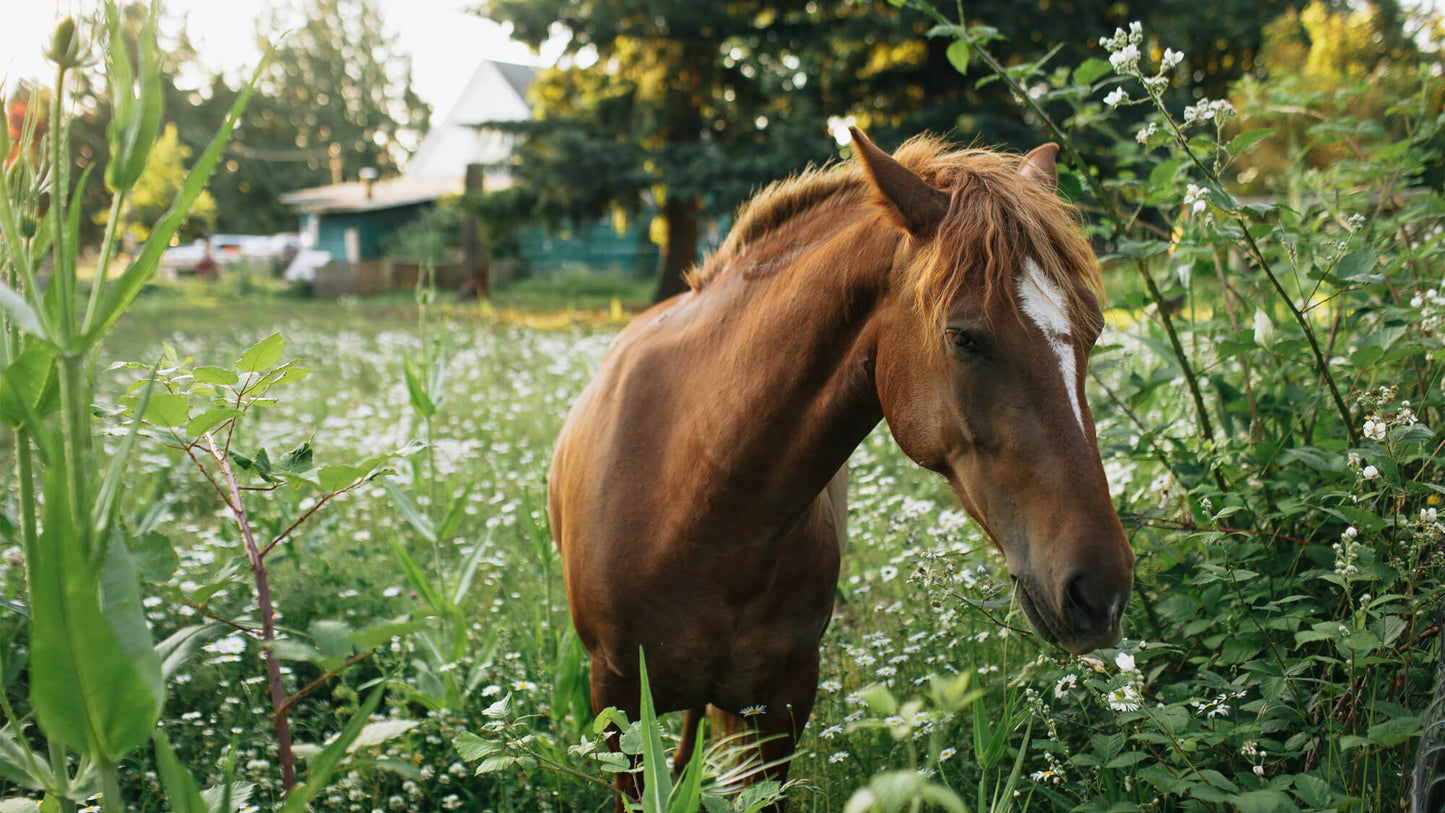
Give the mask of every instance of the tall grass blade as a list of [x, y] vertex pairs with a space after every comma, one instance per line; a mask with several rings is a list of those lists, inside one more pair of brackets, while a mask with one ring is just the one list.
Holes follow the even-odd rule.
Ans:
[[226, 120], [188, 175], [171, 207], [156, 224], [142, 249], [112, 286], [105, 293], [93, 323], [87, 319], [81, 344], [85, 348], [91, 347], [114, 326], [158, 268], [161, 256], [197, 198], [203, 192], [232, 132], [241, 118], [259, 79], [274, 54], [274, 46], [266, 52], [230, 110]]
[[669, 813], [668, 799], [672, 791], [672, 782], [651, 694], [644, 653], [639, 646], [640, 716], [643, 744], [643, 777], [642, 806], [644, 813]]

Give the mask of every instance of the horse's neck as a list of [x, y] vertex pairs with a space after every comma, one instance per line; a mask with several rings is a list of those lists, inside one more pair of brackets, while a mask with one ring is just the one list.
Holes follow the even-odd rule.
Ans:
[[[732, 489], [754, 490], [767, 503], [805, 508], [883, 415], [871, 377], [876, 319], [888, 290], [886, 279], [896, 242], [882, 225], [872, 218], [857, 220], [813, 244], [789, 249], [792, 256], [779, 262], [765, 255], [732, 270], [699, 294], [704, 323], [715, 339], [704, 375], [716, 377], [704, 403], [700, 402], [710, 455]], [[754, 277], [745, 268], [770, 268]]]

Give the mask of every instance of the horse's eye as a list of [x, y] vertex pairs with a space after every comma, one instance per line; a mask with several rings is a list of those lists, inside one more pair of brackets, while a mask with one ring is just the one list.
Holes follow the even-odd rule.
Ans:
[[982, 347], [977, 337], [969, 330], [958, 328], [947, 328], [945, 334], [950, 346], [957, 351], [969, 354], [975, 354], [982, 351]]

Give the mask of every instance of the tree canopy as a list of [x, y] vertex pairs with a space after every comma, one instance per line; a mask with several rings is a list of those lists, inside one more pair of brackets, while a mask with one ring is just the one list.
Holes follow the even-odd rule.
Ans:
[[[878, 0], [809, 0], [697, 3], [684, 0], [485, 0], [479, 12], [512, 25], [515, 37], [537, 47], [559, 26], [570, 36], [563, 66], [545, 73], [534, 86], [535, 120], [511, 128], [525, 135], [515, 159], [515, 178], [530, 187], [536, 213], [549, 218], [598, 218], [614, 208], [634, 213], [653, 201], [661, 215], [652, 233], [664, 249], [659, 271], [659, 299], [681, 289], [680, 274], [696, 257], [699, 216], [726, 213], [763, 184], [838, 155], [828, 130], [850, 116], [888, 147], [926, 129], [960, 140], [1027, 149], [1043, 137], [1036, 123], [1021, 114], [1001, 83], [980, 83], [956, 73], [947, 57], [948, 37], [931, 38], [928, 16]], [[1253, 66], [1265, 24], [1301, 0], [1240, 0], [1224, 4], [1118, 2], [1066, 0], [1044, 4], [1022, 0], [995, 0], [968, 10], [1008, 39], [1014, 65], [1050, 58], [1070, 66], [1096, 54], [1096, 40], [1133, 20], [1197, 46], [1189, 57], [1200, 76], [1187, 91], [1222, 93], [1231, 81]]]

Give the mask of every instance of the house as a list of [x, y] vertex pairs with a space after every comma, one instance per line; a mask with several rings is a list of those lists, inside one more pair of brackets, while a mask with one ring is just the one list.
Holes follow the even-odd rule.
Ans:
[[[288, 279], [313, 282], [317, 296], [378, 293], [407, 285], [415, 278], [415, 263], [389, 261], [383, 256], [387, 237], [444, 198], [464, 192], [470, 171], [472, 184], [492, 191], [512, 184], [508, 162], [517, 136], [480, 126], [487, 122], [527, 120], [532, 115], [526, 94], [537, 73], [533, 67], [482, 59], [443, 123], [429, 130], [399, 178], [380, 180], [362, 170], [363, 180], [284, 193], [280, 200], [300, 213], [303, 250], [286, 274]], [[545, 269], [569, 263], [600, 265], [637, 264], [638, 257], [656, 249], [638, 234], [617, 236], [601, 225], [573, 230], [573, 237], [551, 236], [539, 225], [526, 228], [516, 237], [523, 265]], [[459, 268], [437, 269], [439, 285], [460, 286], [466, 279]]]

